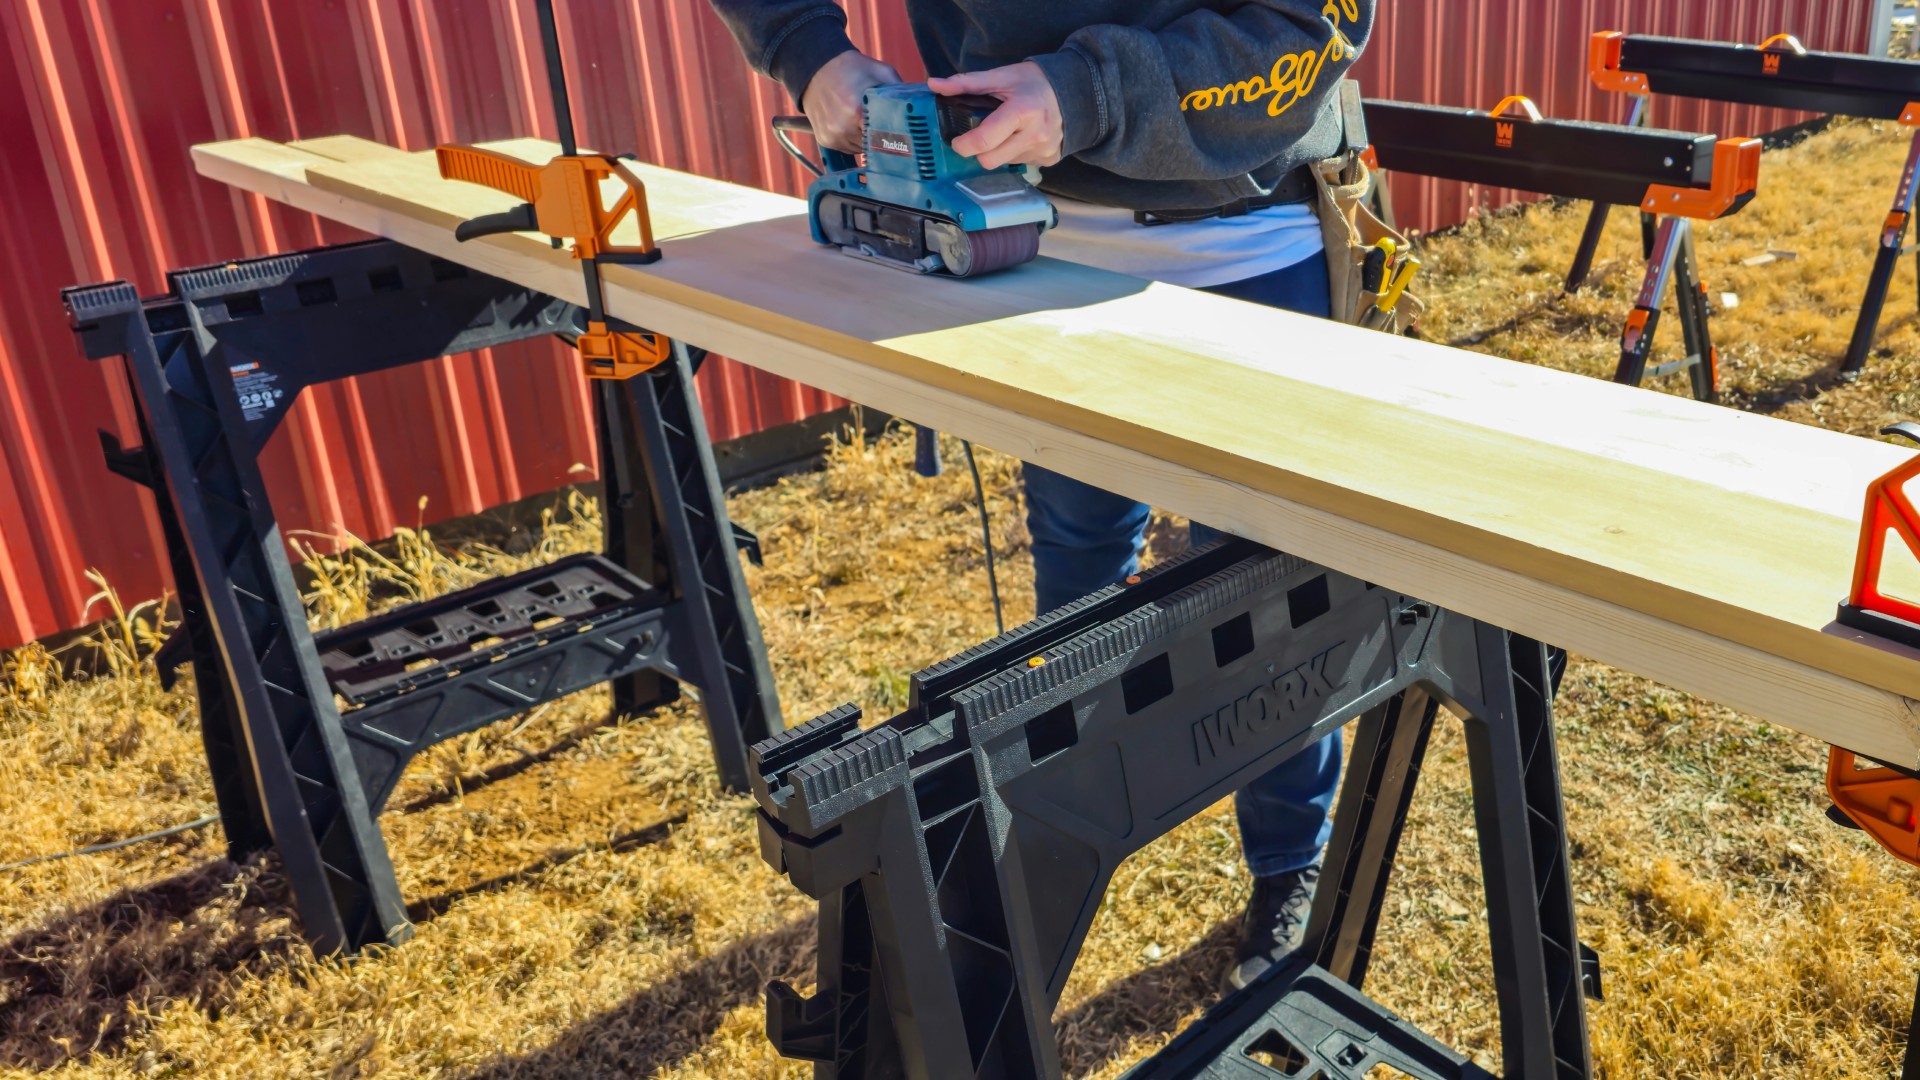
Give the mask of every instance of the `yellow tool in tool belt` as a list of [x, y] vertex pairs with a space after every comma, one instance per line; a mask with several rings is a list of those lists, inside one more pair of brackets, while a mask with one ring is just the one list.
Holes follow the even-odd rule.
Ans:
[[1387, 245], [1388, 255], [1377, 291], [1378, 297], [1371, 308], [1363, 316], [1359, 325], [1367, 329], [1386, 330], [1393, 326], [1395, 308], [1424, 264], [1416, 257], [1409, 254], [1395, 261], [1392, 256], [1393, 247], [1391, 241], [1382, 240], [1382, 244]]

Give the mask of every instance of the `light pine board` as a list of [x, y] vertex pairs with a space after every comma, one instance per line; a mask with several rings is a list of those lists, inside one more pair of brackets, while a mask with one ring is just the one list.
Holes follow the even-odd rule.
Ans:
[[[619, 317], [1544, 640], [1886, 761], [1920, 765], [1920, 655], [1832, 625], [1833, 608], [1848, 587], [1864, 485], [1907, 456], [1889, 445], [1044, 259], [979, 281], [923, 278], [846, 257], [811, 243], [799, 200], [641, 165], [664, 260], [651, 266], [607, 269], [609, 308]], [[511, 205], [511, 197], [438, 177], [431, 153], [410, 154], [349, 136], [282, 145], [252, 138], [194, 148], [203, 175], [577, 302], [584, 300], [577, 264], [533, 233], [455, 243], [456, 222]], [[558, 151], [550, 142], [516, 140], [488, 145], [539, 163]]]

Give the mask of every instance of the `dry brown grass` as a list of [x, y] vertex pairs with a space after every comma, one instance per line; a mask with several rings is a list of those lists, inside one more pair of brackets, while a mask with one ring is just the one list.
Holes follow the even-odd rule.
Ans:
[[[761, 1033], [760, 987], [769, 976], [810, 982], [810, 907], [757, 858], [749, 799], [719, 794], [694, 707], [602, 724], [605, 695], [591, 692], [438, 748], [413, 765], [383, 822], [420, 933], [402, 948], [349, 963], [315, 959], [300, 942], [274, 862], [225, 863], [217, 828], [127, 850], [0, 874], [0, 1074], [80, 1076], [523, 1076], [804, 1077], [806, 1069], [774, 1058]], [[1579, 662], [1563, 690], [1559, 722], [1583, 934], [1606, 961], [1608, 1001], [1592, 1009], [1596, 1055], [1606, 1077], [1844, 1077], [1888, 1075], [1905, 1024], [1920, 953], [1910, 928], [1920, 877], [1822, 817], [1821, 745], [1608, 668]], [[836, 445], [826, 469], [735, 498], [734, 514], [766, 539], [768, 568], [748, 571], [789, 720], [856, 698], [880, 716], [901, 704], [907, 673], [992, 633], [970, 483], [961, 468], [932, 483], [911, 476], [907, 441]], [[1848, 124], [1767, 160], [1767, 190], [1836, 193], [1832, 203], [1764, 197], [1743, 216], [1702, 230], [1708, 282], [1743, 301], [1717, 323], [1734, 397], [1748, 406], [1860, 433], [1913, 411], [1909, 387], [1920, 358], [1906, 267], [1882, 349], [1861, 383], [1837, 388], [1819, 378], [1840, 348], [1901, 149], [1894, 133]], [[140, 656], [155, 616], [148, 607], [108, 626], [99, 677], [69, 677], [40, 649], [19, 650], [0, 666], [0, 862], [158, 828], [211, 807], [189, 689], [164, 693]], [[1164, 1041], [1214, 993], [1247, 882], [1230, 813], [1220, 805], [1124, 865], [1059, 1011], [1069, 1075], [1107, 1078]], [[1443, 1038], [1494, 1061], [1499, 1049], [1461, 737], [1450, 724], [1434, 742], [1369, 988]], [[1579, 210], [1538, 208], [1431, 241], [1429, 338], [1486, 337], [1477, 347], [1604, 374], [1636, 278], [1630, 221], [1615, 222], [1596, 290], [1564, 300], [1553, 295], [1580, 224]], [[593, 543], [597, 509], [580, 500], [558, 506], [534, 549], [518, 555], [471, 545], [450, 554], [425, 532], [323, 561], [313, 592], [315, 621], [331, 623]], [[1030, 575], [1012, 462], [983, 453], [1012, 619], [1031, 612]], [[1799, 260], [1747, 270], [1737, 260], [1767, 247], [1798, 251]], [[1857, 185], [1830, 180], [1842, 161], [1860, 174]], [[1160, 545], [1177, 543], [1178, 524], [1161, 523]]]

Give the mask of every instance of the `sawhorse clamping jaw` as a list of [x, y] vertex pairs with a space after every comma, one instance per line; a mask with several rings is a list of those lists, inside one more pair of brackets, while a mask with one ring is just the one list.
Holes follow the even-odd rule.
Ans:
[[[435, 149], [441, 177], [480, 184], [519, 197], [523, 202], [512, 209], [462, 222], [454, 234], [460, 243], [501, 232], [544, 231], [557, 247], [570, 240], [573, 257], [581, 262], [585, 286], [586, 328], [572, 337], [588, 379], [627, 379], [666, 363], [672, 355], [671, 342], [660, 334], [636, 328], [613, 328], [607, 319], [602, 264], [648, 264], [662, 257], [653, 237], [643, 182], [616, 157], [578, 153], [551, 0], [535, 0], [562, 152], [544, 165], [535, 165], [502, 153], [478, 147], [444, 145]], [[638, 244], [615, 244], [612, 234], [631, 216], [638, 230]], [[602, 185], [617, 178], [626, 188], [610, 208], [605, 204]]]
[[1055, 1078], [1061, 1069], [1051, 1017], [1118, 863], [1355, 716], [1361, 717], [1303, 950], [1215, 1009], [1129, 1076], [1139, 1079], [1271, 1076], [1253, 1055], [1292, 1058], [1298, 1076], [1358, 1080], [1382, 1065], [1419, 1080], [1489, 1079], [1492, 1075], [1361, 994], [1388, 879], [1431, 729], [1442, 703], [1465, 720], [1507, 1077], [1589, 1077], [1584, 996], [1598, 994], [1597, 960], [1577, 942], [1551, 717], [1555, 662], [1546, 646], [1243, 540], [1224, 540], [1101, 591], [915, 675], [906, 712], [863, 731], [858, 708], [847, 705], [753, 748], [763, 856], [820, 905], [818, 991], [806, 999], [779, 982], [768, 989], [768, 1033], [784, 1055], [814, 1060], [816, 1080]]
[[[1916, 174], [1920, 172], [1920, 63], [1851, 54], [1808, 50], [1791, 34], [1777, 34], [1757, 46], [1601, 31], [1590, 42], [1590, 76], [1600, 89], [1634, 95], [1630, 124], [1644, 123], [1649, 95], [1656, 93], [1767, 107], [1894, 121], [1915, 131], [1890, 214], [1882, 226], [1876, 259], [1840, 372], [1851, 378], [1862, 369], [1874, 339], [1899, 257], [1916, 249], [1904, 243], [1915, 207]], [[1606, 209], [1598, 205], [1569, 280], [1570, 289], [1583, 280], [1592, 255], [1590, 243]]]
[[[1514, 95], [1488, 111], [1377, 101], [1366, 102], [1367, 123], [1375, 157], [1384, 168], [1470, 183], [1516, 188], [1558, 197], [1593, 201], [1596, 207], [1569, 290], [1583, 281], [1604, 225], [1606, 207], [1616, 203], [1638, 206], [1645, 216], [1643, 241], [1648, 267], [1640, 295], [1624, 331], [1616, 381], [1636, 386], [1648, 376], [1690, 370], [1695, 397], [1712, 402], [1718, 395], [1718, 364], [1707, 326], [1708, 304], [1698, 276], [1690, 222], [1735, 214], [1755, 196], [1761, 147], [1758, 140], [1646, 129], [1638, 123], [1619, 125], [1543, 119], [1529, 99]], [[1650, 368], [1649, 361], [1661, 306], [1678, 278], [1678, 307], [1687, 352], [1683, 359]]]

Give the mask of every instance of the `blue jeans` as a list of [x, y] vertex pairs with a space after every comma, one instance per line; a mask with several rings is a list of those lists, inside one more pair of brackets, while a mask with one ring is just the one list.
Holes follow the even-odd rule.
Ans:
[[[1136, 572], [1150, 514], [1149, 506], [1028, 463], [1024, 475], [1035, 575], [1037, 610], [1047, 612]], [[1337, 791], [1341, 762], [1341, 734], [1337, 730], [1247, 784], [1236, 795], [1236, 808], [1246, 861], [1256, 877], [1295, 871], [1315, 861], [1331, 833], [1330, 811]], [[1204, 290], [1239, 299], [1325, 318], [1330, 314], [1328, 271], [1324, 254], [1272, 273]], [[1194, 522], [1190, 541], [1197, 546], [1221, 535], [1215, 530]]]

